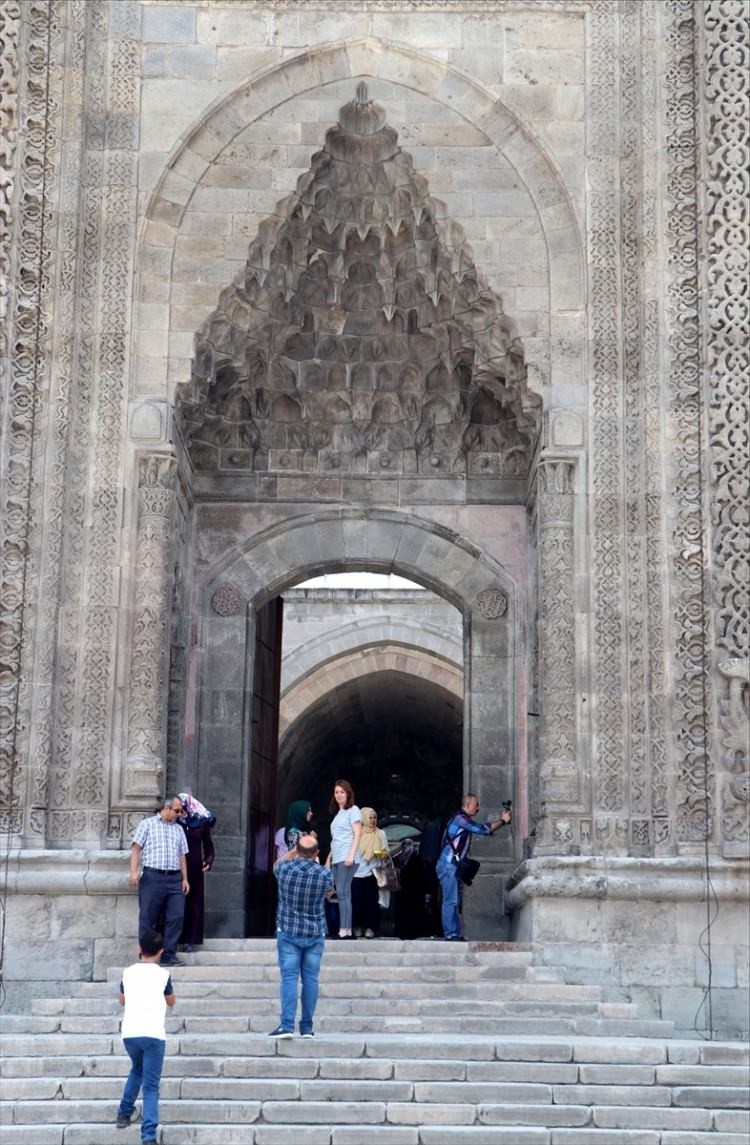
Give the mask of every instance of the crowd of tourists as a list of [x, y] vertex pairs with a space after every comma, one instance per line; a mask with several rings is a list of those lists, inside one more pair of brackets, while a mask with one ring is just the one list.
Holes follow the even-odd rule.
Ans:
[[[317, 833], [310, 827], [314, 812], [309, 800], [294, 801], [275, 837], [276, 858], [273, 868], [278, 893], [276, 936], [280, 1000], [279, 1022], [268, 1036], [275, 1039], [293, 1039], [299, 1006], [299, 1036], [313, 1039], [320, 970], [326, 940], [376, 939], [380, 931], [380, 913], [397, 891], [394, 925], [397, 937], [420, 937], [411, 930], [426, 899], [425, 868], [413, 839], [406, 839], [393, 857], [374, 808], [357, 806], [352, 785], [343, 778], [334, 782], [329, 808], [331, 844], [326, 860], [321, 864]], [[190, 951], [203, 942], [204, 876], [215, 860], [211, 831], [216, 817], [189, 792], [167, 797], [157, 813], [138, 824], [131, 845], [129, 879], [139, 894], [139, 961], [123, 970], [119, 999], [124, 1008], [122, 1036], [131, 1064], [115, 1122], [122, 1129], [134, 1121], [136, 1097], [143, 1090], [142, 1145], [155, 1145], [158, 1120], [159, 1085], [165, 1049], [165, 1014], [175, 1001], [170, 969], [186, 965], [177, 950]], [[472, 881], [479, 864], [469, 857], [473, 835], [490, 835], [512, 820], [508, 803], [497, 820], [478, 824], [479, 798], [469, 792], [441, 833], [434, 875], [440, 886], [442, 933], [446, 941], [465, 941], [461, 929], [461, 890]]]

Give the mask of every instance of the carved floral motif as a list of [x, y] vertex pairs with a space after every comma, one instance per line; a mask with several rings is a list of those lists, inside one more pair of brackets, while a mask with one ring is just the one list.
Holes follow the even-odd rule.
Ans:
[[481, 615], [487, 619], [494, 620], [501, 618], [507, 612], [508, 602], [506, 594], [499, 589], [495, 588], [490, 588], [484, 590], [479, 593], [476, 599], [477, 608]]
[[679, 843], [703, 842], [714, 834], [713, 779], [707, 741], [706, 682], [708, 678], [703, 537], [703, 485], [701, 438], [701, 372], [698, 308], [698, 228], [695, 55], [696, 9], [691, 0], [668, 0], [666, 91], [667, 132], [665, 141], [668, 172], [666, 227], [668, 244], [669, 398], [673, 433], [670, 456], [673, 497], [672, 553], [674, 661], [673, 718], [676, 735], [676, 835]]
[[750, 150], [746, 128], [750, 111], [750, 27], [747, 4], [739, 0], [707, 0], [704, 7], [701, 124], [705, 157], [702, 169], [703, 283], [707, 304], [704, 350], [710, 389], [706, 395], [710, 454], [712, 562], [715, 640], [718, 663], [718, 730], [716, 745], [720, 771], [725, 773], [722, 789], [722, 836], [734, 855], [750, 850], [750, 820], [748, 816], [747, 774], [750, 769], [750, 710], [748, 667], [750, 656], [750, 536], [748, 513], [750, 489], [750, 306], [747, 289], [750, 272]]
[[216, 614], [225, 617], [237, 615], [241, 611], [242, 605], [242, 598], [237, 588], [233, 585], [227, 583], [218, 586], [214, 592], [211, 599], [211, 604], [213, 609]]

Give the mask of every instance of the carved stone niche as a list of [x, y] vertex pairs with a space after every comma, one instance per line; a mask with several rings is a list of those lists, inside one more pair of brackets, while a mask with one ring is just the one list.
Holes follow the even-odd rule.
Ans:
[[412, 158], [402, 150], [381, 106], [368, 99], [365, 84], [359, 85], [355, 99], [341, 108], [339, 124], [327, 132], [325, 144], [274, 217], [264, 221], [250, 247], [244, 272], [221, 292], [217, 307], [197, 334], [192, 380], [177, 389], [177, 424], [195, 468], [205, 472], [377, 472], [382, 476], [424, 472], [437, 478], [462, 474], [513, 478], [526, 477], [539, 426], [541, 401], [527, 389], [523, 349], [499, 300], [480, 277], [460, 228], [445, 217], [445, 206], [429, 196], [427, 183], [414, 169]]

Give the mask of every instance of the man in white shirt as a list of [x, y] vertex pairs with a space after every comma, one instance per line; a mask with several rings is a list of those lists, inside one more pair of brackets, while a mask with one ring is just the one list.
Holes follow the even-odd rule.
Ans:
[[116, 1119], [116, 1128], [125, 1128], [132, 1122], [135, 1109], [135, 1101], [142, 1086], [143, 1097], [142, 1145], [157, 1145], [159, 1088], [165, 1050], [165, 1008], [174, 1006], [175, 998], [169, 972], [158, 964], [162, 951], [162, 935], [153, 929], [143, 932], [139, 942], [139, 961], [124, 969], [120, 986], [119, 1002], [125, 1008], [121, 1031], [125, 1048], [131, 1060], [131, 1069], [126, 1082]]

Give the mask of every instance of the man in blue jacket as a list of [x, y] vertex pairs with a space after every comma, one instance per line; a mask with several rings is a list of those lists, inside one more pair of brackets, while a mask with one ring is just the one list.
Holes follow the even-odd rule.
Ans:
[[461, 931], [461, 905], [462, 883], [458, 873], [461, 860], [468, 858], [473, 835], [491, 835], [498, 829], [511, 822], [511, 810], [504, 810], [498, 820], [486, 823], [477, 823], [473, 820], [480, 808], [479, 798], [474, 793], [468, 793], [463, 797], [461, 810], [449, 820], [443, 838], [443, 843], [436, 867], [436, 873], [441, 885], [442, 895], [441, 915], [445, 941], [464, 941]]

